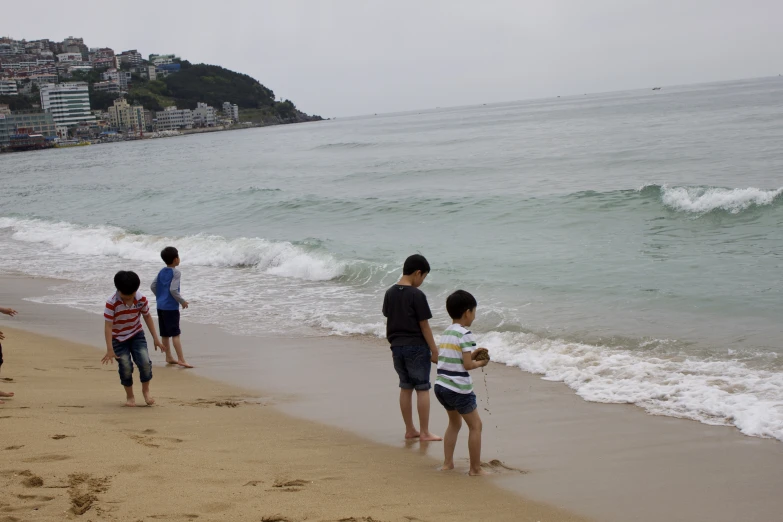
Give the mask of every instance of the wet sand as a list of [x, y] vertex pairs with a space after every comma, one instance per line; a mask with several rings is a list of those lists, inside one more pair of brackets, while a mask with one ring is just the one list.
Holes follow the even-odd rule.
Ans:
[[492, 479], [477, 479], [462, 473], [436, 471], [437, 462], [412, 452], [386, 446], [316, 422], [297, 419], [275, 409], [276, 397], [220, 383], [172, 368], [155, 366], [151, 389], [158, 403], [152, 407], [125, 408], [115, 368], [100, 367], [100, 353], [92, 347], [2, 326], [7, 339], [8, 363], [4, 365], [2, 387], [17, 394], [0, 407], [0, 521], [106, 520], [111, 521], [170, 520], [240, 521], [323, 521], [506, 520], [578, 522], [586, 519], [511, 494], [494, 485]]
[[[777, 441], [745, 437], [733, 428], [708, 426], [690, 421], [648, 415], [634, 406], [586, 403], [560, 383], [547, 382], [513, 368], [492, 364], [486, 368], [487, 387], [480, 372], [473, 374], [485, 428], [483, 461], [498, 460], [528, 473], [503, 472], [490, 480], [517, 494], [605, 521], [770, 521], [779, 519], [783, 500], [776, 492], [783, 478], [783, 453]], [[382, 342], [360, 338], [266, 338], [233, 336], [213, 326], [185, 324], [183, 338], [190, 362], [199, 366], [195, 373], [272, 395], [277, 409], [296, 416], [329, 424], [381, 443], [403, 455], [424, 455], [428, 467], [442, 456], [441, 444], [407, 444], [402, 441], [397, 403], [396, 380], [387, 347]], [[2, 300], [21, 311], [12, 324], [29, 330], [47, 333], [101, 347], [101, 316], [60, 307], [17, 301], [22, 297], [46, 295], [53, 281], [2, 277]], [[432, 428], [443, 433], [447, 416], [433, 403]], [[458, 468], [467, 469], [465, 441], [460, 439], [457, 449]], [[155, 357], [156, 371], [163, 357]], [[174, 375], [188, 372], [170, 369]]]

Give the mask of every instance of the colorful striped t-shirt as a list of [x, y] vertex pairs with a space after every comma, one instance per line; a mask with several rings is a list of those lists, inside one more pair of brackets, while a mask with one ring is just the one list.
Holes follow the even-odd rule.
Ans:
[[149, 307], [147, 299], [141, 293], [137, 292], [131, 305], [126, 307], [118, 291], [107, 300], [104, 312], [104, 317], [106, 322], [112, 323], [112, 338], [121, 342], [129, 339], [142, 331], [141, 315], [149, 316]]
[[458, 393], [468, 394], [473, 391], [472, 379], [463, 364], [462, 352], [473, 352], [476, 347], [476, 343], [471, 332], [461, 325], [453, 323], [440, 337], [438, 347], [439, 351], [436, 384]]

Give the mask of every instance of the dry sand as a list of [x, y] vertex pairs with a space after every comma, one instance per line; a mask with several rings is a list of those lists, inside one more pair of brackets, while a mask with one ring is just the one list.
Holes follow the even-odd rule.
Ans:
[[[9, 328], [4, 324], [6, 362], [1, 376], [14, 382], [0, 381], [0, 389], [17, 393], [0, 408], [0, 522], [35, 520], [145, 521], [149, 520], [282, 521], [319, 520], [340, 521], [456, 521], [501, 520], [554, 522], [586, 519], [511, 494], [493, 484], [493, 478], [476, 479], [459, 472], [436, 472], [438, 461], [419, 452], [419, 442], [407, 449], [384, 446], [322, 424], [290, 417], [270, 406], [278, 400], [156, 364], [151, 389], [159, 404], [153, 407], [125, 408], [115, 367], [100, 367], [101, 352], [92, 347]], [[519, 473], [492, 462], [496, 476]]]

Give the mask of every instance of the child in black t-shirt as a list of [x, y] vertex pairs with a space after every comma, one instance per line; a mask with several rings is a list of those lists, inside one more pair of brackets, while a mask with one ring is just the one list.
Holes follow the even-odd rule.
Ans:
[[[407, 258], [403, 267], [403, 275], [397, 284], [388, 289], [384, 297], [383, 314], [387, 319], [387, 338], [391, 345], [394, 367], [399, 377], [400, 397], [400, 408], [406, 428], [405, 438], [426, 441], [439, 441], [443, 439], [429, 431], [430, 395], [429, 397], [431, 365], [438, 362], [438, 349], [428, 322], [432, 315], [425, 295], [419, 288], [431, 270], [429, 264], [423, 256], [417, 254]], [[412, 396], [415, 388], [417, 395], [417, 407], [420, 424], [420, 432], [414, 427], [412, 411]]]

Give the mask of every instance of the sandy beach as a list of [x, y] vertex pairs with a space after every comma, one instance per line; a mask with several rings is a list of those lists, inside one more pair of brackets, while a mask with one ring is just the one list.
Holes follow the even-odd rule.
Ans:
[[[164, 367], [161, 354], [155, 352], [153, 390], [159, 406], [129, 411], [121, 408], [123, 393], [114, 368], [101, 368], [100, 303], [93, 313], [26, 300], [52, 294], [57, 280], [10, 276], [0, 278], [0, 299], [21, 312], [16, 318], [0, 322], [7, 335], [3, 376], [15, 379], [1, 388], [18, 394], [2, 408], [3, 447], [24, 446], [14, 450], [2, 450], [4, 506], [4, 515], [23, 520], [60, 520], [70, 508], [69, 474], [87, 473], [95, 479], [111, 477], [106, 493], [95, 493], [94, 514], [103, 509], [102, 520], [138, 520], [193, 515], [203, 520], [258, 520], [278, 513], [292, 520], [411, 520], [582, 520], [569, 512], [608, 522], [709, 521], [777, 521], [783, 502], [776, 490], [783, 479], [783, 458], [778, 441], [744, 436], [734, 428], [709, 426], [681, 419], [651, 416], [635, 406], [587, 403], [563, 385], [493, 363], [475, 380], [485, 426], [483, 461], [500, 460], [510, 468], [479, 482], [462, 474], [467, 468], [465, 440], [457, 445], [458, 474], [436, 473], [443, 445], [406, 444], [401, 437], [393, 371], [383, 342], [365, 338], [323, 337], [264, 338], [232, 335], [217, 327], [187, 322], [183, 326], [188, 359], [198, 367], [193, 372]], [[26, 470], [44, 479], [43, 489], [25, 487]], [[443, 433], [446, 415], [433, 408], [432, 428]], [[475, 496], [453, 495], [455, 487], [472, 491]], [[298, 479], [305, 485], [274, 487]], [[236, 407], [215, 405], [226, 400], [238, 403]]]
[[159, 405], [153, 407], [123, 408], [115, 368], [101, 367], [96, 348], [4, 327], [8, 363], [3, 369], [3, 388], [17, 392], [0, 410], [2, 428], [0, 517], [1, 521], [85, 519], [90, 520], [336, 520], [355, 521], [470, 520], [582, 521], [586, 519], [512, 495], [487, 480], [474, 480], [462, 473], [436, 472], [437, 461], [412, 451], [384, 446], [334, 428], [284, 415], [272, 407], [278, 399], [223, 384], [171, 368], [156, 367], [152, 386]]

